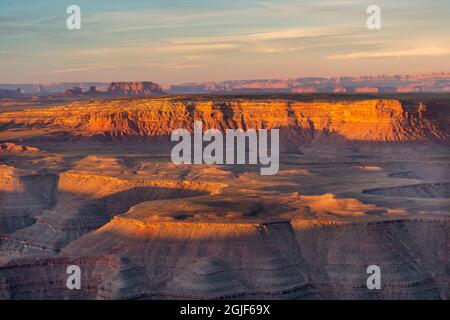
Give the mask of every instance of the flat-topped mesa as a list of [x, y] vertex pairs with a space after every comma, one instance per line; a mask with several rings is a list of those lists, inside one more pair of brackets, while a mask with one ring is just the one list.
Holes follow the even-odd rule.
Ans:
[[21, 89], [19, 88], [15, 90], [1, 89], [0, 90], [0, 98], [20, 98], [22, 95]]
[[163, 95], [164, 93], [161, 86], [155, 83], [151, 82], [112, 82], [107, 92], [108, 95], [112, 95], [121, 96], [125, 95], [134, 96]]
[[[351, 222], [330, 220], [320, 221], [314, 219], [285, 221], [270, 223], [224, 223], [142, 222], [125, 216], [115, 218], [105, 225], [66, 246], [57, 257], [17, 258], [0, 266], [0, 299], [209, 299], [376, 299], [407, 299], [448, 299], [450, 293], [448, 248], [450, 244], [448, 236], [450, 225], [448, 221], [421, 218], [371, 222]], [[374, 291], [367, 290], [367, 267], [374, 264], [382, 268], [382, 289]], [[71, 265], [81, 266], [83, 284], [80, 290], [67, 290], [67, 268]]]
[[56, 125], [69, 133], [72, 138], [98, 138], [114, 140], [146, 140], [151, 137], [160, 137], [162, 142], [171, 142], [168, 138], [175, 129], [184, 128], [192, 131], [194, 120], [203, 120], [203, 130], [214, 128], [223, 131], [227, 129], [280, 129], [280, 148], [284, 145], [318, 144], [329, 144], [353, 142], [391, 142], [395, 143], [426, 142], [448, 143], [450, 139], [450, 115], [444, 107], [435, 112], [435, 106], [415, 108], [412, 112], [407, 112], [400, 102], [394, 100], [310, 101], [303, 101], [284, 99], [261, 99], [216, 97], [201, 99], [162, 98], [158, 99], [140, 99], [81, 102], [73, 103], [63, 107], [0, 114], [0, 123], [9, 123], [36, 125]]

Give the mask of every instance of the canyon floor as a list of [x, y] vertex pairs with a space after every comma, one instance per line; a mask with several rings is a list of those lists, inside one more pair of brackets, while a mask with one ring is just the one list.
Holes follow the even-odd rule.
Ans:
[[[50, 105], [8, 107], [0, 111], [0, 299], [449, 299], [450, 292], [450, 94], [393, 97], [331, 96], [192, 96], [60, 102]], [[177, 128], [192, 129], [194, 120], [202, 120], [206, 128], [280, 129], [280, 169], [276, 176], [261, 176], [258, 165], [174, 165], [170, 157], [170, 133]], [[66, 268], [77, 264], [82, 270], [81, 290], [68, 290]], [[368, 290], [366, 283], [370, 264], [381, 267], [381, 290]]]

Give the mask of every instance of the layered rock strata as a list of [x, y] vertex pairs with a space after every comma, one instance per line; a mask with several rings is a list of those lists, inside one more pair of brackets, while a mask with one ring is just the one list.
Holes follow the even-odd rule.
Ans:
[[22, 112], [0, 114], [0, 124], [26, 126], [30, 127], [43, 125], [75, 138], [100, 138], [110, 140], [141, 140], [156, 141], [158, 137], [165, 137], [165, 143], [170, 142], [167, 138], [175, 129], [184, 128], [192, 131], [194, 120], [202, 120], [204, 129], [216, 128], [220, 130], [231, 129], [280, 129], [281, 142], [286, 145], [293, 144], [363, 142], [391, 142], [395, 143], [426, 142], [448, 143], [449, 139], [450, 114], [441, 108], [428, 108], [424, 111], [406, 109], [400, 102], [392, 100], [371, 100], [328, 102], [310, 102], [283, 100], [251, 100], [239, 99], [187, 100], [172, 98], [164, 99], [122, 100], [102, 102], [78, 102], [63, 107], [29, 110]]

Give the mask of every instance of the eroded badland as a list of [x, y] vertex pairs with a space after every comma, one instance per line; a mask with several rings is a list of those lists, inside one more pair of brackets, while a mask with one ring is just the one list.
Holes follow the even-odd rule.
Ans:
[[[342, 96], [257, 96], [183, 96], [70, 102], [55, 106], [11, 107], [0, 113], [0, 299], [55, 298], [99, 299], [213, 299], [217, 298], [326, 299], [423, 299], [448, 299], [450, 295], [450, 96], [403, 99]], [[256, 165], [174, 165], [170, 158], [170, 136], [174, 129], [191, 128], [196, 120], [202, 121], [204, 129], [280, 129], [280, 167], [277, 176], [261, 176]], [[381, 290], [369, 291], [366, 286], [368, 265], [379, 265], [383, 273]], [[72, 264], [79, 265], [82, 271], [82, 290], [68, 290], [66, 268]]]

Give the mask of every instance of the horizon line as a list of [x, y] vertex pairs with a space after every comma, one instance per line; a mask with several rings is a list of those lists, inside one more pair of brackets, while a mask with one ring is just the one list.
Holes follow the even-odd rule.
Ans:
[[286, 81], [298, 79], [312, 78], [323, 79], [346, 78], [375, 77], [415, 76], [420, 75], [426, 76], [439, 75], [446, 75], [450, 76], [450, 71], [428, 71], [430, 72], [407, 73], [383, 74], [368, 74], [350, 75], [312, 76], [294, 76], [290, 77], [256, 78], [235, 79], [213, 80], [202, 80], [185, 82], [175, 83], [176, 82], [170, 83], [160, 82], [156, 80], [132, 80], [128, 81], [124, 80], [118, 80], [98, 81], [94, 80], [72, 81], [64, 80], [66, 81], [38, 82], [0, 82], [0, 85], [24, 85], [28, 84], [35, 85], [48, 85], [66, 83], [110, 83], [125, 82], [129, 83], [131, 82], [135, 83], [140, 82], [151, 82], [164, 85], [184, 85], [189, 84], [212, 83], [220, 83], [232, 81], [256, 81], [279, 80], [284, 80]]

